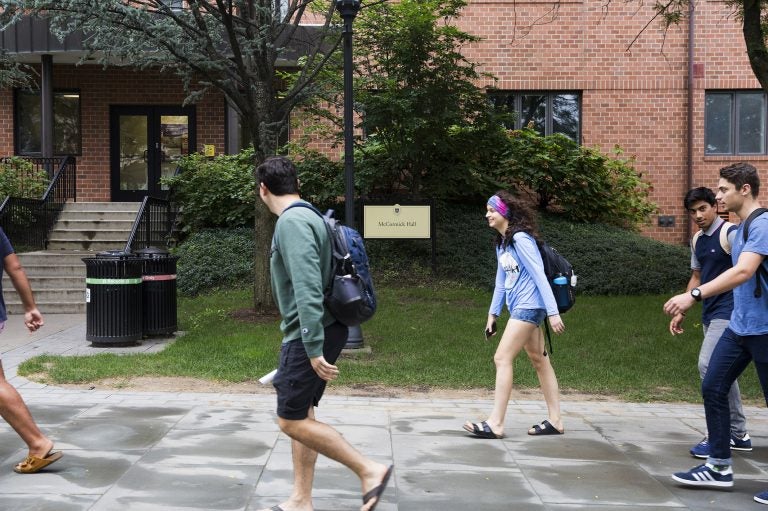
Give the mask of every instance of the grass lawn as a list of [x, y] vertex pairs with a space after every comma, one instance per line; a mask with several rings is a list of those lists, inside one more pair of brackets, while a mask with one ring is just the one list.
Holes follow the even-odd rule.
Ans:
[[[579, 296], [575, 307], [565, 315], [566, 333], [554, 337], [553, 361], [562, 391], [610, 395], [633, 401], [699, 401], [698, 351], [702, 335], [699, 309], [689, 312], [684, 335], [673, 337], [667, 332], [668, 318], [661, 311], [667, 296], [632, 296], [604, 297]], [[373, 352], [346, 356], [339, 363], [341, 374], [337, 384], [372, 383], [404, 387], [413, 385], [446, 388], [493, 388], [495, 370], [492, 360], [497, 338], [485, 343], [482, 335], [491, 293], [452, 285], [444, 287], [379, 288], [380, 311], [362, 327], [365, 343]], [[120, 356], [108, 353], [90, 357], [38, 356], [21, 365], [19, 375], [43, 374], [50, 383], [83, 383], [106, 378], [123, 378], [133, 376], [186, 376], [229, 382], [253, 381], [276, 367], [280, 338], [277, 319], [261, 324], [234, 319], [231, 312], [250, 307], [251, 300], [249, 291], [228, 291], [180, 301], [180, 328], [188, 333], [159, 354]], [[524, 353], [515, 363], [515, 384], [519, 387], [537, 387], [536, 377]], [[755, 402], [762, 398], [753, 368], [749, 368], [739, 383], [746, 401]]]

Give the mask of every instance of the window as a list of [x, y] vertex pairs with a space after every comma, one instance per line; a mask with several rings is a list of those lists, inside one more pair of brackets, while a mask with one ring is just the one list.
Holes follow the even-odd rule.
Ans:
[[494, 107], [512, 115], [509, 122], [504, 124], [510, 129], [518, 129], [531, 123], [536, 130], [545, 135], [550, 135], [554, 133], [561, 133], [578, 142], [580, 141], [581, 109], [581, 94], [577, 92], [497, 92], [488, 92], [489, 98]]
[[707, 92], [705, 96], [705, 154], [766, 154], [768, 145], [766, 143], [766, 116], [768, 112], [768, 107], [765, 93], [761, 91], [719, 91], [715, 92]]
[[[58, 155], [77, 155], [81, 153], [80, 91], [55, 91], [53, 100], [54, 122], [54, 153]], [[41, 138], [41, 114], [40, 91], [16, 90], [14, 110], [15, 114], [15, 136], [16, 154], [23, 155], [37, 156], [42, 153]]]

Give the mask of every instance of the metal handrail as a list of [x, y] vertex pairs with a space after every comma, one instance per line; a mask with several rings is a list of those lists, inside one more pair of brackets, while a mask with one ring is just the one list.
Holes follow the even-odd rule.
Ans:
[[131, 252], [152, 246], [159, 247], [171, 247], [174, 243], [174, 232], [178, 211], [176, 205], [169, 200], [150, 196], [146, 196], [141, 205], [125, 247], [125, 252]]
[[[65, 203], [71, 200], [76, 202], [76, 160], [72, 155], [58, 158], [23, 158], [32, 163], [36, 169], [44, 169], [51, 178], [49, 185], [41, 199], [36, 199], [13, 197], [7, 197], [0, 206], [0, 225], [7, 235], [13, 242], [17, 251], [34, 250], [43, 250], [47, 248], [50, 234], [64, 207]], [[4, 157], [1, 161], [9, 161]]]

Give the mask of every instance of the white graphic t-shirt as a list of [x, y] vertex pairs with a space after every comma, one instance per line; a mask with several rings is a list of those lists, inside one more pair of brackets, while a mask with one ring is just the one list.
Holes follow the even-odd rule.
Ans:
[[505, 280], [505, 288], [510, 289], [513, 287], [520, 273], [520, 266], [516, 260], [510, 252], [504, 252], [500, 257], [499, 262], [506, 275]]

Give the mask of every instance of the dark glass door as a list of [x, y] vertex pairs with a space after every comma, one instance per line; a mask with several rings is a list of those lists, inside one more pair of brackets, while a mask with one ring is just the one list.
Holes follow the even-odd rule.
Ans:
[[160, 183], [161, 177], [172, 176], [176, 170], [179, 160], [182, 156], [196, 151], [195, 142], [195, 112], [193, 107], [147, 106], [112, 106], [110, 113], [111, 166], [111, 196], [113, 201], [141, 201], [146, 196], [163, 197], [167, 196], [167, 188]]

